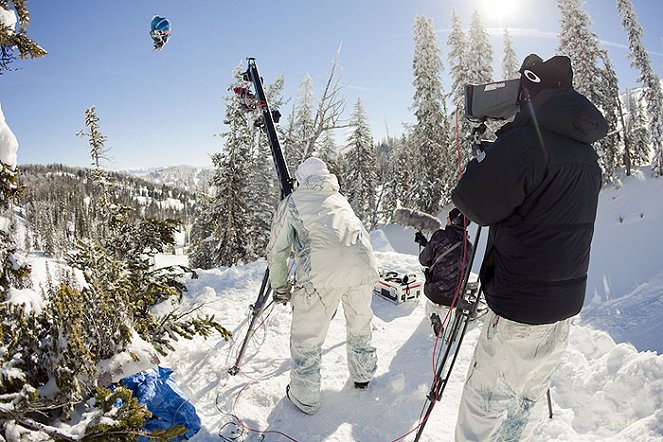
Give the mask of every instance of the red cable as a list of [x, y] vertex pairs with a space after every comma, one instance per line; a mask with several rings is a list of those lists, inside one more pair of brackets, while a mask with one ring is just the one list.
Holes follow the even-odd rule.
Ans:
[[[446, 314], [442, 324], [441, 330], [443, 330], [449, 317], [451, 310], [455, 307], [465, 275], [466, 268], [467, 248], [467, 236], [464, 234], [463, 245], [463, 252], [460, 276], [458, 283], [451, 305]], [[459, 110], [462, 99], [459, 99], [456, 106], [455, 117], [456, 140], [457, 146], [457, 161], [459, 180], [462, 178], [462, 166], [461, 159], [462, 159], [459, 129]], [[435, 362], [439, 337], [438, 335], [435, 341], [433, 354], [432, 357], [432, 364], [434, 376], [434, 382], [437, 382], [436, 375], [437, 371], [437, 367]], [[465, 217], [463, 217], [463, 222], [464, 232], [467, 228], [467, 222]]]
[[[249, 379], [249, 380], [239, 391], [233, 402], [233, 403], [230, 415], [238, 422], [238, 425], [248, 431], [260, 434], [278, 434], [294, 442], [298, 442], [297, 440], [284, 433], [274, 430], [266, 430], [264, 431], [252, 428], [247, 425], [235, 414], [235, 410], [242, 392], [248, 388], [252, 384], [259, 381], [259, 378], [253, 378], [243, 371], [238, 367], [240, 374]], [[273, 312], [274, 306], [273, 302], [270, 303], [271, 308], [263, 318], [256, 328], [256, 330], [264, 326]], [[253, 334], [255, 336], [255, 330]]]
[[[465, 275], [466, 268], [467, 248], [467, 235], [464, 235], [463, 244], [463, 256], [459, 281], [456, 291], [451, 303], [442, 323], [440, 330], [444, 330], [446, 323], [453, 308], [455, 307]], [[459, 131], [459, 119], [458, 117], [460, 105], [462, 98], [457, 101], [455, 116], [456, 115], [455, 123], [457, 150], [457, 160], [459, 179], [462, 178], [462, 164], [461, 147]], [[434, 386], [438, 382], [436, 361], [437, 347], [440, 336], [436, 336], [432, 357], [433, 381]], [[429, 417], [429, 413], [427, 413], [416, 426], [406, 433], [391, 441], [396, 442], [401, 440], [411, 434], [425, 423]], [[464, 232], [467, 230], [467, 221], [464, 216], [463, 221]], [[443, 332], [439, 334], [444, 335]]]
[[248, 382], [241, 388], [236, 397], [233, 403], [232, 409], [230, 414], [238, 423], [241, 427], [250, 432], [261, 434], [276, 434], [284, 437], [293, 442], [299, 442], [293, 438], [282, 432], [274, 430], [258, 430], [251, 427], [245, 424], [235, 413], [235, 408], [243, 391], [247, 389], [251, 384], [259, 380], [252, 378], [242, 371], [240, 369], [240, 373], [251, 380]]

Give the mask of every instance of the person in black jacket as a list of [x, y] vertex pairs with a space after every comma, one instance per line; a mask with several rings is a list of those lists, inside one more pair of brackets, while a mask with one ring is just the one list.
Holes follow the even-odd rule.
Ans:
[[462, 278], [465, 272], [469, 272], [470, 258], [472, 254], [473, 247], [467, 236], [466, 228], [470, 223], [457, 208], [453, 208], [448, 215], [445, 228], [435, 231], [428, 241], [420, 231], [415, 234], [415, 241], [423, 247], [419, 255], [419, 263], [426, 268], [425, 275], [424, 293], [427, 298], [426, 309], [426, 315], [431, 321], [435, 335], [440, 336], [442, 329], [442, 321], [453, 301], [456, 294], [460, 289]]
[[490, 311], [486, 318], [465, 383], [456, 428], [456, 440], [511, 441], [526, 439], [531, 428], [526, 426], [532, 406], [545, 395], [552, 374], [567, 345], [570, 318], [579, 313], [584, 301], [588, 265], [601, 180], [598, 156], [590, 144], [607, 135], [607, 123], [599, 110], [585, 97], [573, 89], [571, 61], [567, 56], [556, 56], [545, 61], [533, 54], [526, 58], [521, 68], [520, 111], [513, 121], [497, 131], [497, 139], [479, 156], [471, 160], [452, 194], [452, 201], [468, 218], [482, 226], [491, 226], [479, 277]]

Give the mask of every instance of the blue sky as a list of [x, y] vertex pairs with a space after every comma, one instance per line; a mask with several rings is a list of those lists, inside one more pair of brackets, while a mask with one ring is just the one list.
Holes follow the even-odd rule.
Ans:
[[[455, 9], [466, 27], [475, 8], [482, 13], [485, 26], [496, 31], [492, 39], [496, 77], [501, 76], [501, 28], [508, 27], [520, 60], [533, 51], [546, 59], [556, 53], [559, 19], [555, 0], [336, 0], [328, 2], [284, 0], [199, 0], [187, 2], [169, 0], [111, 1], [68, 0], [64, 2], [29, 1], [32, 22], [28, 34], [50, 53], [39, 60], [16, 61], [12, 66], [20, 69], [0, 75], [0, 101], [6, 120], [19, 140], [18, 163], [90, 165], [86, 140], [74, 134], [83, 127], [85, 109], [95, 104], [111, 153], [110, 169], [181, 165], [210, 166], [210, 155], [222, 149], [224, 106], [234, 67], [253, 56], [266, 83], [283, 74], [286, 81], [284, 96], [294, 98], [306, 73], [312, 76], [316, 93], [320, 90], [339, 46], [347, 117], [359, 96], [364, 103], [375, 139], [402, 133], [403, 123], [412, 122], [412, 27], [417, 13], [433, 18], [445, 65], [451, 9]], [[593, 21], [592, 29], [607, 48], [620, 78], [621, 87], [637, 87], [637, 71], [633, 70], [627, 57], [627, 41], [613, 0], [586, 0], [585, 7]], [[662, 78], [663, 54], [663, 31], [660, 25], [663, 9], [662, 0], [634, 0], [634, 7], [644, 29], [644, 41], [657, 74]], [[171, 40], [162, 52], [154, 52], [148, 35], [149, 23], [154, 13], [170, 18], [173, 28]], [[443, 75], [444, 88], [449, 91], [449, 81], [446, 71]]]

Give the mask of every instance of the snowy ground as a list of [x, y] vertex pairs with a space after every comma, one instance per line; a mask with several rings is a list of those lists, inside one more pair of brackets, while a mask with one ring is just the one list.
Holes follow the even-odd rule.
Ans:
[[[317, 415], [304, 416], [283, 397], [290, 366], [288, 344], [290, 313], [288, 307], [276, 306], [243, 362], [241, 373], [233, 377], [226, 374], [235, 361], [233, 351], [239, 346], [213, 339], [182, 342], [179, 350], [161, 364], [175, 369], [174, 378], [195, 405], [205, 425], [194, 441], [218, 441], [220, 431], [229, 438], [242, 425], [247, 428], [238, 440], [261, 440], [261, 435], [248, 430], [262, 431], [266, 441], [377, 441], [414, 440], [414, 434], [405, 435], [419, 423], [432, 380], [432, 354], [435, 341], [424, 315], [423, 302], [396, 305], [375, 296], [374, 342], [379, 352], [379, 369], [368, 391], [355, 392], [348, 379], [345, 360], [343, 316], [339, 313], [333, 322], [323, 352], [323, 405]], [[629, 344], [616, 344], [606, 333], [578, 324], [572, 328], [571, 343], [553, 382], [552, 392], [554, 419], [548, 419], [546, 405], [542, 403], [535, 412], [539, 419], [536, 441], [663, 441], [663, 358], [652, 352], [638, 352]], [[255, 299], [265, 264], [260, 262], [246, 266], [204, 272], [189, 285], [191, 299], [202, 302], [242, 339], [246, 320], [241, 314]], [[463, 381], [480, 326], [480, 320], [472, 324], [459, 351], [459, 357], [441, 402], [437, 403], [423, 433], [421, 441], [451, 441]], [[415, 256], [392, 253], [377, 253], [381, 263], [398, 262], [400, 269], [417, 270]]]
[[[375, 296], [373, 300], [374, 319], [374, 345], [378, 348], [379, 368], [367, 391], [354, 391], [348, 378], [345, 359], [343, 315], [339, 313], [333, 321], [323, 351], [323, 405], [317, 415], [307, 417], [292, 406], [284, 396], [290, 370], [289, 347], [290, 307], [276, 305], [258, 331], [236, 376], [227, 375], [246, 329], [248, 308], [256, 298], [265, 268], [264, 260], [247, 265], [199, 272], [199, 279], [189, 281], [185, 304], [201, 303], [235, 334], [235, 342], [212, 338], [180, 341], [177, 351], [163, 360], [161, 365], [174, 369], [173, 377], [195, 406], [204, 426], [193, 440], [199, 442], [226, 440], [247, 441], [414, 441], [413, 429], [419, 424], [433, 377], [433, 354], [435, 342], [424, 314], [424, 300], [397, 305]], [[663, 212], [660, 201], [663, 181], [639, 177], [628, 178], [621, 189], [607, 189], [602, 193], [594, 243], [586, 306], [572, 328], [570, 345], [554, 377], [551, 389], [554, 417], [550, 420], [545, 402], [535, 408], [536, 441], [663, 441], [663, 356], [656, 354], [663, 349], [661, 295], [663, 291], [661, 224]], [[437, 403], [423, 433], [422, 441], [452, 441], [462, 385], [481, 324], [481, 318], [470, 325], [442, 400]], [[387, 226], [371, 235], [379, 262], [385, 270], [420, 273], [412, 231], [395, 226]], [[182, 262], [185, 256], [160, 256], [160, 264]], [[36, 275], [42, 274], [43, 259], [34, 261]], [[626, 341], [637, 343], [640, 351]]]

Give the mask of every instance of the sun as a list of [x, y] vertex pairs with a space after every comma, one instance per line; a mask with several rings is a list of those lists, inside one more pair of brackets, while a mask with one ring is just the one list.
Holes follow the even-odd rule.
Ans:
[[486, 21], [495, 21], [502, 22], [510, 18], [512, 18], [518, 13], [518, 0], [481, 0], [481, 13]]

